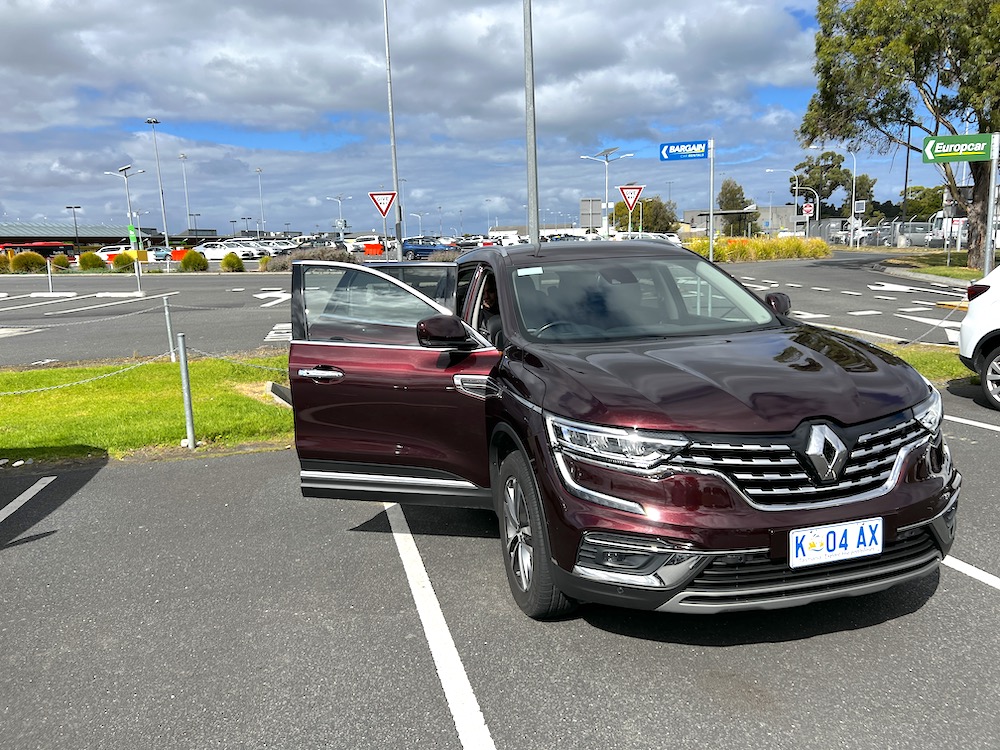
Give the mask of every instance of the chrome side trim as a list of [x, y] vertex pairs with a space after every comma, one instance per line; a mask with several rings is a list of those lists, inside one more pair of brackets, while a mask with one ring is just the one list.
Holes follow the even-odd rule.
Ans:
[[[449, 349], [429, 349], [416, 344], [409, 345], [395, 344], [381, 344], [357, 342], [345, 342], [299, 339], [294, 339], [289, 343], [296, 344], [317, 346], [334, 347], [367, 348], [379, 350], [417, 350], [437, 353], [453, 351]], [[488, 345], [469, 351], [473, 352], [496, 351], [495, 347]]]
[[392, 485], [428, 488], [435, 487], [452, 490], [456, 489], [469, 490], [480, 489], [474, 484], [464, 480], [453, 480], [422, 477], [325, 471], [302, 470], [299, 475], [303, 486], [325, 487], [332, 483], [347, 482], [354, 484]]

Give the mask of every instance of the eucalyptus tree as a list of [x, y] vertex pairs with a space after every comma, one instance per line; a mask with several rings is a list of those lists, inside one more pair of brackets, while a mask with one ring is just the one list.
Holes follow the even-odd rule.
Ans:
[[[1000, 3], [990, 0], [818, 0], [819, 29], [815, 41], [817, 86], [797, 134], [805, 145], [834, 139], [855, 152], [863, 147], [882, 154], [900, 146], [920, 154], [924, 136], [1000, 131], [1000, 77], [997, 73], [997, 61], [1000, 57]], [[974, 184], [969, 212], [970, 245], [969, 266], [983, 268], [989, 185], [989, 162], [970, 162], [969, 167]], [[949, 196], [963, 206], [953, 162], [938, 165]]]

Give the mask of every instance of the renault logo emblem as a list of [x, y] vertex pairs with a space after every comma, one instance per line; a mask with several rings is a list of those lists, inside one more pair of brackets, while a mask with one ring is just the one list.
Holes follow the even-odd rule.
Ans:
[[821, 482], [828, 483], [837, 480], [848, 458], [848, 450], [844, 443], [833, 429], [827, 425], [812, 425], [810, 432], [806, 454], [819, 476]]

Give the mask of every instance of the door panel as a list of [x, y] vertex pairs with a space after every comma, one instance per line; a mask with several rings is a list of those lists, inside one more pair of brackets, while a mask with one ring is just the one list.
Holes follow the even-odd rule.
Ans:
[[446, 351], [418, 346], [415, 325], [420, 319], [448, 312], [446, 307], [378, 271], [357, 266], [328, 264], [296, 264], [293, 290], [293, 334], [289, 362], [297, 448], [302, 467], [303, 493], [307, 495], [488, 507], [489, 472], [485, 430], [485, 398], [489, 388], [468, 387], [486, 379], [501, 355], [488, 345], [471, 352]]

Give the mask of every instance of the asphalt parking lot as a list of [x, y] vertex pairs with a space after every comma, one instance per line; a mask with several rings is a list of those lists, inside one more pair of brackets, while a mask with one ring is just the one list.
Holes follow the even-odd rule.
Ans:
[[118, 462], [81, 467], [3, 469], [0, 502], [6, 508], [46, 477], [53, 477], [0, 523], [0, 631], [4, 643], [0, 691], [5, 745], [14, 748], [323, 747], [483, 748], [678, 747], [993, 748], [1000, 739], [995, 697], [1000, 684], [999, 565], [995, 554], [997, 489], [991, 470], [998, 437], [993, 423], [949, 422], [945, 431], [965, 478], [958, 540], [949, 561], [935, 576], [884, 593], [778, 612], [709, 617], [672, 616], [588, 606], [561, 622], [539, 623], [525, 618], [511, 600], [501, 566], [495, 519], [489, 513], [303, 499], [297, 487], [297, 463], [292, 451], [154, 462]]
[[[407, 508], [387, 504], [306, 500], [300, 494], [294, 450], [167, 460], [0, 466], [0, 746], [14, 748], [462, 748], [781, 748], [994, 748], [1000, 746], [1000, 634], [995, 626], [1000, 612], [996, 463], [1000, 413], [984, 408], [971, 386], [943, 388], [947, 439], [964, 478], [957, 544], [937, 575], [878, 594], [781, 611], [707, 617], [660, 615], [588, 605], [562, 621], [542, 623], [524, 617], [507, 592], [494, 516], [480, 511]], [[279, 285], [250, 277], [190, 281], [178, 314], [212, 351], [221, 340], [241, 349], [239, 335], [259, 341], [289, 318]], [[0, 358], [30, 363], [42, 344], [65, 362], [79, 341], [71, 330], [43, 328], [3, 339]], [[88, 345], [163, 347], [162, 315], [146, 312], [127, 319], [129, 335], [90, 336]], [[825, 299], [845, 300], [845, 316], [883, 303], [910, 306], [899, 292], [899, 300], [859, 299], [819, 280], [808, 309], [833, 314]], [[64, 303], [0, 312], [0, 325], [30, 328], [42, 310], [70, 309]], [[107, 307], [68, 314], [89, 332], [102, 323]], [[769, 270], [761, 285], [782, 279]], [[28, 304], [8, 297], [0, 307]]]

